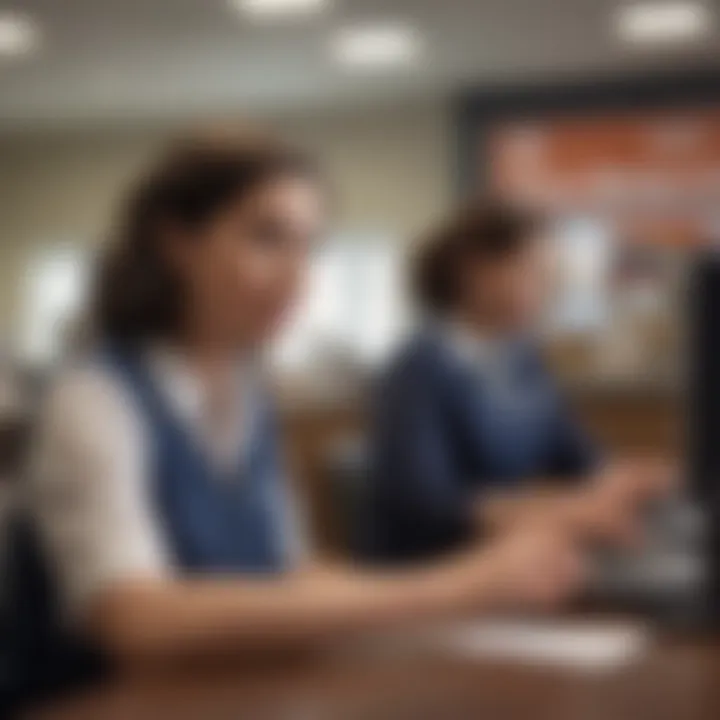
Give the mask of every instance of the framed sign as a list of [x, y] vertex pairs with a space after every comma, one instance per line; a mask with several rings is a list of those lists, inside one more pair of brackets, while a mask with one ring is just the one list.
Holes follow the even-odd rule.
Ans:
[[668, 77], [469, 93], [458, 104], [458, 172], [460, 191], [465, 195], [483, 193], [541, 207], [553, 220], [554, 236], [560, 247], [560, 269], [557, 298], [548, 315], [549, 337], [556, 348], [568, 343], [574, 346], [573, 357], [582, 359], [566, 371], [582, 378], [621, 379], [636, 382], [639, 377], [665, 380], [677, 369], [679, 356], [678, 313], [681, 307], [683, 257], [720, 237], [720, 76], [716, 72]]

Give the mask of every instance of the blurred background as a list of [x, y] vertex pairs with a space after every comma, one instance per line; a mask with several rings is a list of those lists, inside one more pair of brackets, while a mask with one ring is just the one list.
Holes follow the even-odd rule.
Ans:
[[374, 369], [414, 322], [403, 279], [415, 236], [467, 194], [490, 190], [542, 204], [554, 218], [563, 274], [544, 332], [546, 348], [584, 421], [613, 449], [675, 451], [680, 445], [684, 299], [688, 263], [695, 249], [712, 244], [720, 232], [720, 7], [710, 0], [62, 0], [0, 0], [0, 472], [10, 479], [22, 462], [21, 439], [30, 436], [44, 379], [81, 339], [83, 302], [96, 250], [105, 239], [119, 194], [166, 140], [197, 125], [266, 125], [317, 154], [335, 188], [337, 203], [332, 232], [315, 254], [310, 292], [273, 354], [294, 474], [309, 499], [316, 535], [327, 549], [342, 548], [347, 489], [333, 486], [331, 467], [363, 433], [365, 389]]

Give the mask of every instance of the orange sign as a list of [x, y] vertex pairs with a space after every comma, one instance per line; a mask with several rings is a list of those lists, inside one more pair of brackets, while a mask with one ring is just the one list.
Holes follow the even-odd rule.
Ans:
[[490, 152], [492, 185], [503, 195], [522, 201], [537, 203], [560, 210], [586, 210], [607, 213], [641, 225], [662, 221], [664, 233], [679, 237], [697, 236], [699, 226], [713, 225], [720, 206], [720, 110], [701, 111], [643, 116], [612, 116], [515, 123], [497, 128], [491, 137]]

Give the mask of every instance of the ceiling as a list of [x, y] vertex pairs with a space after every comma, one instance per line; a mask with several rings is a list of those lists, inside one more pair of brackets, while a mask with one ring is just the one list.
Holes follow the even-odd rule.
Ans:
[[[335, 0], [332, 10], [312, 18], [257, 25], [230, 10], [227, 0], [0, 0], [0, 7], [28, 12], [42, 29], [43, 41], [38, 53], [22, 58], [0, 60], [0, 123], [14, 125], [124, 119], [172, 118], [243, 111], [265, 112], [444, 93], [471, 83], [494, 83], [571, 74], [582, 75], [636, 72], [640, 69], [684, 65], [720, 65], [720, 43], [716, 37], [699, 45], [647, 53], [622, 47], [612, 36], [610, 17], [619, 0]], [[413, 67], [365, 75], [341, 69], [329, 59], [327, 44], [333, 30], [356, 21], [398, 20], [411, 22], [424, 36], [425, 48], [422, 62]]]

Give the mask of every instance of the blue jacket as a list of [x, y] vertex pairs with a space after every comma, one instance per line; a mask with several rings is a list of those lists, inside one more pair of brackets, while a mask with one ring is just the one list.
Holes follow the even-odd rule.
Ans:
[[597, 461], [596, 450], [572, 419], [561, 396], [535, 350], [527, 344], [519, 344], [506, 355], [501, 381], [462, 360], [436, 331], [418, 333], [400, 353], [380, 381], [374, 406], [368, 503], [361, 531], [365, 550], [376, 560], [392, 561], [422, 559], [451, 549], [466, 540], [475, 524], [472, 514], [484, 492], [496, 488], [512, 488], [533, 477], [571, 478], [587, 473]]

